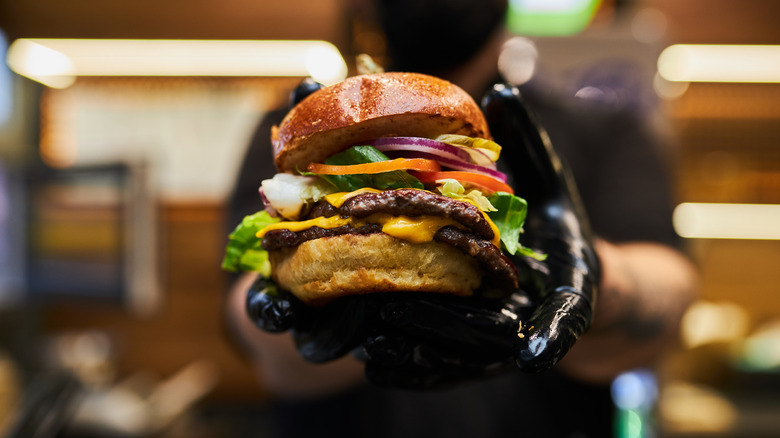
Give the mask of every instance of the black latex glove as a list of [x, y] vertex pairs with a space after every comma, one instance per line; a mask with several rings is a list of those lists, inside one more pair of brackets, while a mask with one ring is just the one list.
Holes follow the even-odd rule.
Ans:
[[324, 362], [352, 352], [366, 361], [366, 375], [373, 382], [388, 386], [415, 388], [438, 387], [501, 372], [516, 367], [524, 371], [536, 372], [548, 369], [560, 360], [590, 324], [598, 279], [598, 262], [575, 190], [544, 132], [533, 120], [516, 88], [498, 83], [481, 103], [494, 138], [503, 148], [499, 167], [509, 175], [516, 194], [526, 199], [530, 208], [520, 243], [548, 255], [544, 261], [523, 257], [510, 257], [520, 271], [521, 287], [505, 300], [457, 297], [434, 294], [377, 294], [342, 298], [320, 308], [307, 307], [287, 292], [270, 292], [261, 278], [249, 292], [247, 306], [250, 316], [262, 329], [276, 332], [290, 330], [303, 357], [311, 362]]
[[521, 242], [525, 245], [547, 254], [547, 259], [542, 262], [523, 257], [511, 257], [524, 278], [521, 288], [527, 291], [538, 304], [530, 319], [524, 323], [515, 350], [517, 366], [522, 370], [535, 372], [549, 368], [560, 360], [578, 338], [589, 327], [595, 302], [600, 275], [600, 264], [594, 248], [587, 220], [573, 180], [554, 150], [545, 131], [535, 120], [523, 102], [518, 88], [498, 83], [483, 100], [482, 107], [495, 140], [502, 145], [503, 166], [512, 178], [515, 192], [528, 201], [528, 213]]

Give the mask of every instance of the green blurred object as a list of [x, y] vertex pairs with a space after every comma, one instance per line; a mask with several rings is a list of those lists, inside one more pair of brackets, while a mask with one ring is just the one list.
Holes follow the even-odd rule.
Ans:
[[507, 13], [507, 25], [509, 30], [518, 34], [530, 36], [567, 36], [577, 34], [586, 28], [600, 5], [601, 0], [511, 0]]

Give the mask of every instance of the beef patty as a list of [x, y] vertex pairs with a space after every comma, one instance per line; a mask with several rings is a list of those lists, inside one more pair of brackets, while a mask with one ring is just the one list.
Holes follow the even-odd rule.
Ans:
[[[319, 202], [305, 215], [304, 219], [334, 216], [364, 218], [376, 213], [384, 213], [396, 216], [416, 216], [427, 215], [451, 219], [469, 231], [465, 231], [453, 226], [442, 227], [434, 236], [434, 240], [448, 244], [473, 257], [478, 261], [487, 274], [485, 278], [493, 285], [505, 289], [517, 288], [519, 283], [517, 270], [511, 261], [491, 242], [495, 235], [492, 228], [480, 210], [472, 204], [425, 191], [410, 189], [400, 189], [375, 193], [366, 193], [355, 196], [346, 201], [338, 208], [324, 201]], [[383, 232], [380, 224], [368, 224], [360, 227], [344, 226], [329, 229], [314, 227], [296, 232], [284, 229], [268, 232], [263, 239], [263, 248], [270, 251], [297, 246], [306, 241], [321, 238], [346, 234], [367, 234]]]

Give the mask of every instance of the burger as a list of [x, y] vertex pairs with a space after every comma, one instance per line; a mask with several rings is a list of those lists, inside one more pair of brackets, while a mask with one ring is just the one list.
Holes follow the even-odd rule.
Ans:
[[223, 265], [224, 269], [256, 271], [308, 305], [319, 306], [346, 295], [397, 292], [413, 292], [494, 296], [510, 293], [518, 287], [518, 272], [506, 254], [544, 257], [518, 243], [526, 211], [526, 202], [514, 194], [505, 174], [496, 169], [501, 147], [491, 140], [489, 128], [479, 106], [465, 91], [450, 82], [428, 75], [412, 73], [377, 73], [350, 77], [337, 84], [319, 89], [294, 106], [271, 134], [274, 162], [279, 173], [259, 185], [265, 209], [244, 219], [230, 236]]

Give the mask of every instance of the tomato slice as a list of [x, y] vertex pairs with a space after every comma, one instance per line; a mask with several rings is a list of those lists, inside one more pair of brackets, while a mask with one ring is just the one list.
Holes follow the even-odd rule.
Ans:
[[405, 158], [400, 158], [392, 160], [351, 165], [332, 165], [317, 163], [308, 164], [307, 171], [317, 174], [326, 175], [372, 174], [380, 173], [399, 170], [415, 170], [425, 172], [440, 172], [441, 168], [438, 162], [433, 160], [418, 158], [409, 159]]
[[431, 183], [443, 179], [452, 179], [473, 184], [486, 189], [491, 192], [498, 192], [500, 191], [514, 194], [513, 188], [501, 181], [490, 176], [471, 172], [459, 171], [433, 171], [429, 172], [409, 172], [423, 183]]

